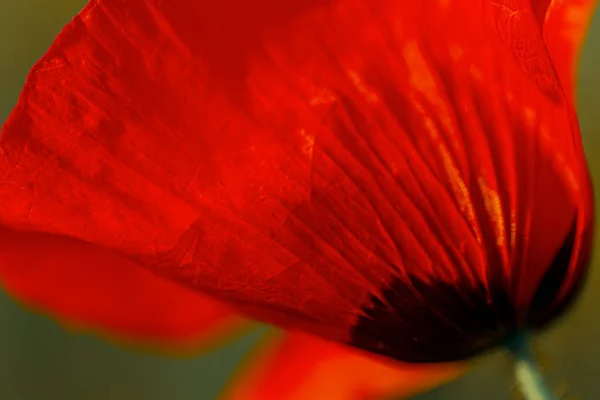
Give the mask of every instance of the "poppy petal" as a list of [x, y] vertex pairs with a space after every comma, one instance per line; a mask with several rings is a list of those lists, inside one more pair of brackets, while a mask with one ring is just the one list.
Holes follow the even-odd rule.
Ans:
[[336, 0], [173, 2], [154, 0], [94, 0], [65, 28], [43, 59], [33, 68], [16, 108], [5, 125], [0, 138], [0, 223], [10, 228], [66, 235], [128, 256], [150, 269], [227, 303], [249, 316], [287, 328], [297, 328], [406, 361], [436, 361], [464, 359], [502, 342], [508, 333], [549, 318], [571, 295], [586, 268], [593, 212], [591, 189], [573, 105], [563, 93], [529, 0], [450, 1]]
[[299, 333], [289, 333], [279, 337], [271, 337], [252, 354], [247, 363], [234, 378], [222, 397], [223, 400], [331, 400], [359, 400], [387, 398], [403, 398], [419, 393], [453, 379], [463, 372], [465, 367], [457, 364], [421, 365], [387, 362], [373, 358], [354, 349]]
[[577, 64], [587, 31], [591, 22], [592, 17], [597, 5], [597, 0], [545, 0], [549, 7], [544, 16], [544, 37], [556, 69], [567, 95], [574, 95]]
[[36, 309], [58, 317], [70, 327], [96, 330], [119, 340], [136, 341], [157, 347], [161, 350], [178, 351], [197, 350], [198, 346], [204, 347], [213, 345], [225, 335], [238, 331], [242, 326], [242, 319], [236, 316], [228, 307], [157, 276], [129, 260], [103, 249], [69, 238], [33, 233], [24, 234], [1, 228], [0, 233], [0, 279], [4, 288], [19, 300]]

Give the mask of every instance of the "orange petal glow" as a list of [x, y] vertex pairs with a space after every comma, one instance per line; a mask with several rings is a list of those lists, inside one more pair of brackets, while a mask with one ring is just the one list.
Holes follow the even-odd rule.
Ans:
[[352, 400], [377, 399], [392, 396], [409, 396], [446, 382], [459, 375], [465, 369], [457, 364], [412, 365], [408, 364], [388, 362], [366, 356], [364, 353], [310, 336], [297, 333], [289, 333], [285, 336], [272, 339], [252, 358], [250, 363], [231, 384], [231, 389], [223, 396], [223, 400]]
[[544, 37], [556, 69], [560, 77], [566, 94], [573, 95], [576, 76], [577, 62], [594, 11], [597, 5], [597, 0], [552, 0], [549, 6], [544, 26]]

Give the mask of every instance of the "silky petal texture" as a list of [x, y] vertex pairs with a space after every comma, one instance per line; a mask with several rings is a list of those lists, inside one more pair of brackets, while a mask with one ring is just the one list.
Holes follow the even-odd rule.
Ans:
[[[156, 0], [92, 1], [63, 31], [46, 55], [34, 66], [17, 106], [4, 126], [0, 140], [0, 223], [12, 229], [64, 235], [123, 254], [158, 273], [226, 302], [249, 316], [287, 328], [297, 328], [405, 360], [457, 359], [498, 343], [507, 329], [520, 328], [533, 317], [535, 325], [564, 305], [580, 282], [589, 251], [594, 206], [574, 108], [563, 91], [529, 1], [427, 1], [357, 0], [170, 2]], [[359, 328], [366, 321], [375, 324], [368, 335]]]
[[191, 351], [212, 346], [243, 327], [243, 319], [236, 316], [228, 307], [161, 278], [129, 260], [100, 248], [69, 238], [33, 233], [24, 234], [4, 229], [0, 229], [0, 280], [4, 288], [22, 302], [40, 311], [60, 316], [62, 322], [73, 328], [91, 330], [107, 335], [116, 340], [150, 346], [155, 350], [174, 351]]
[[589, 27], [593, 13], [597, 6], [597, 0], [544, 0], [549, 6], [547, 11], [544, 15], [543, 27], [544, 37], [549, 51], [552, 57], [553, 62], [567, 95], [574, 95], [576, 83], [576, 76], [577, 64], [587, 31]]
[[457, 365], [417, 365], [388, 362], [373, 358], [350, 348], [299, 333], [289, 333], [284, 336], [271, 338], [262, 345], [259, 354], [249, 357], [247, 366], [243, 366], [221, 398], [223, 400], [363, 400], [374, 400], [388, 398], [404, 398], [419, 393], [457, 377], [464, 370]]

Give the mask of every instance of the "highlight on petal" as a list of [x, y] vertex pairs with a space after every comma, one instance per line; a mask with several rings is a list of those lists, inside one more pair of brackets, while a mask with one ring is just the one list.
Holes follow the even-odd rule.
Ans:
[[29, 76], [18, 105], [2, 129], [0, 143], [0, 225], [22, 231], [62, 235], [117, 252], [162, 275], [215, 298], [256, 319], [287, 328], [299, 329], [403, 361], [428, 362], [465, 359], [502, 343], [512, 332], [544, 325], [572, 299], [587, 269], [593, 219], [592, 191], [572, 104], [563, 91], [529, 0], [440, 1], [294, 0], [170, 2], [159, 0], [94, 0], [67, 26]]
[[18, 300], [29, 306], [55, 317], [70, 327], [97, 331], [117, 340], [134, 341], [162, 350], [182, 352], [211, 347], [243, 328], [243, 319], [237, 316], [226, 306], [157, 276], [131, 261], [104, 249], [73, 239], [45, 234], [22, 233], [0, 228], [0, 280], [2, 287]]
[[573, 96], [576, 85], [576, 75], [578, 59], [585, 40], [585, 37], [598, 2], [597, 0], [542, 0], [537, 3], [547, 3], [547, 10], [544, 14], [543, 34], [555, 67], [560, 78], [567, 96]]
[[231, 382], [221, 399], [226, 400], [358, 400], [392, 398], [404, 398], [432, 388], [459, 376], [465, 369], [465, 365], [455, 364], [434, 364], [424, 365], [399, 363], [370, 357], [365, 353], [311, 336], [299, 333], [290, 332], [283, 335], [270, 335], [254, 352]]

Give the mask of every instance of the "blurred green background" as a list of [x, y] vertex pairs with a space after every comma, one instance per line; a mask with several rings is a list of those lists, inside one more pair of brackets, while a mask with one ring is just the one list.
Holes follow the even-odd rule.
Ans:
[[[246, 337], [217, 352], [193, 359], [176, 360], [128, 351], [89, 335], [69, 333], [47, 318], [27, 312], [0, 291], [0, 400], [211, 400], [215, 398], [241, 358], [258, 338], [258, 333]], [[44, 52], [64, 24], [85, 4], [86, 0], [2, 0], [0, 7], [0, 122], [5, 119], [14, 105], [29, 68]], [[600, 400], [600, 311], [600, 260], [596, 253], [590, 283], [576, 309], [555, 328], [540, 339], [540, 346], [550, 361], [547, 375], [556, 389], [568, 382], [570, 386], [569, 394], [583, 400]], [[579, 114], [586, 148], [594, 180], [600, 184], [600, 111], [597, 106], [600, 102], [600, 14], [597, 14], [581, 61], [578, 100]], [[510, 365], [503, 355], [497, 354], [478, 362], [478, 366], [461, 379], [416, 398], [420, 400], [461, 399], [507, 400], [511, 398], [512, 379]], [[600, 245], [597, 234], [596, 249]]]

